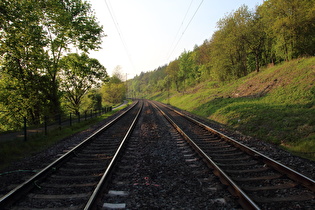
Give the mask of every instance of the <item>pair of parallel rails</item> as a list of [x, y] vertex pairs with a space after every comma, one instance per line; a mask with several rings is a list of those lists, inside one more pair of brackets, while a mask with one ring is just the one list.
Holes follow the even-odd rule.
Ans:
[[[266, 209], [276, 206], [280, 203], [289, 205], [296, 202], [305, 203], [308, 207], [314, 205], [315, 193], [315, 181], [299, 173], [246, 146], [198, 121], [160, 103], [150, 102], [154, 107], [162, 113], [165, 117], [179, 132], [210, 167], [213, 171], [228, 188], [231, 193], [236, 196], [244, 209]], [[116, 162], [141, 113], [143, 103], [140, 101], [132, 106], [118, 117], [104, 126], [91, 136], [38, 173], [0, 199], [0, 208], [3, 209], [16, 203], [24, 207], [39, 198], [47, 199], [49, 203], [36, 203], [40, 209], [47, 206], [74, 209], [95, 209], [100, 195], [103, 191]], [[42, 195], [40, 185], [56, 189], [49, 192], [43, 192], [49, 195]], [[50, 200], [59, 200], [63, 195], [66, 203], [55, 203]], [[29, 193], [28, 198], [20, 204], [16, 202]], [[57, 188], [64, 188], [70, 191], [62, 192]], [[61, 195], [55, 195], [59, 190]]]
[[63, 209], [95, 209], [97, 204], [97, 199], [101, 193], [104, 186], [108, 180], [120, 153], [135, 126], [141, 112], [143, 104], [137, 102], [113, 120], [109, 122], [83, 141], [29, 179], [8, 193], [0, 199], [0, 209], [42, 209], [46, 208]]
[[226, 185], [231, 193], [238, 197], [239, 203], [246, 209], [274, 209], [278, 207], [297, 208], [306, 208], [315, 207], [315, 181], [270, 158], [212, 128], [178, 111], [155, 101], [155, 106], [159, 108], [162, 113], [167, 119], [182, 135], [194, 149], [213, 170], [213, 173], [219, 177], [222, 183]]

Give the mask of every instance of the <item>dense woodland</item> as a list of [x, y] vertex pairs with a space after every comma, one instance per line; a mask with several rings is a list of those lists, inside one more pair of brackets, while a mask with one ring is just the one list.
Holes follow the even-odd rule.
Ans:
[[110, 78], [107, 74], [105, 67], [97, 60], [89, 57], [88, 51], [100, 49], [101, 40], [104, 36], [103, 29], [98, 23], [89, 3], [79, 0], [0, 0], [0, 131], [16, 129], [20, 127], [25, 116], [29, 125], [41, 123], [45, 117], [53, 119], [58, 115], [70, 112], [78, 113], [85, 110], [96, 109], [116, 103], [123, 98], [107, 100], [109, 94], [102, 92], [108, 84], [119, 87], [123, 82], [116, 76]]
[[217, 23], [217, 29], [210, 39], [204, 41], [202, 45], [194, 47], [193, 51], [185, 51], [175, 60], [164, 66], [159, 67], [153, 71], [146, 73], [142, 73], [129, 82], [128, 87], [129, 97], [142, 97], [153, 92], [173, 90], [184, 93], [186, 88], [197, 84], [204, 81], [230, 81], [245, 76], [254, 71], [259, 72], [261, 67], [291, 60], [296, 58], [315, 55], [315, 0], [266, 0], [263, 4], [251, 10], [245, 5], [232, 12], [221, 19]]
[[205, 81], [230, 81], [242, 77], [267, 65], [271, 65], [301, 57], [315, 55], [315, 0], [267, 0], [261, 5], [254, 9], [250, 9], [245, 5], [227, 15], [218, 21], [216, 32], [200, 46], [196, 46], [192, 51], [185, 51], [175, 60], [148, 73], [142, 73], [131, 80], [124, 82], [118, 66], [113, 76], [109, 77], [104, 66], [97, 60], [89, 57], [88, 51], [99, 49], [104, 34], [103, 29], [98, 23], [89, 3], [79, 0], [1, 0], [0, 5], [0, 132], [15, 129], [21, 126], [24, 117], [28, 118], [28, 125], [37, 124], [42, 122], [45, 116], [53, 118], [61, 113], [73, 112], [77, 113], [118, 103], [123, 100], [126, 94], [126, 87], [128, 97], [142, 97], [153, 92], [173, 90], [184, 93], [187, 87], [193, 86]]

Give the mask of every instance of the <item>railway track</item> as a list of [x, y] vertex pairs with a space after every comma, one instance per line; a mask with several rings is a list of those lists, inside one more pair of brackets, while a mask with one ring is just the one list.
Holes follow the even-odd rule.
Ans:
[[214, 173], [221, 178], [223, 184], [227, 185], [232, 194], [238, 197], [240, 204], [247, 209], [274, 209], [278, 208], [297, 209], [295, 208], [307, 209], [315, 206], [315, 181], [269, 158], [211, 128], [202, 123], [175, 110], [158, 103], [154, 103], [164, 115], [177, 129], [186, 139], [189, 143], [203, 158], [209, 166], [213, 168]]
[[233, 196], [224, 188], [218, 179], [185, 140], [177, 131], [152, 104], [145, 100], [144, 107], [137, 125], [127, 145], [124, 153], [121, 157], [105, 192], [98, 205], [98, 209], [113, 209], [111, 208], [128, 209], [235, 209], [240, 207]]
[[69, 151], [57, 160], [0, 199], [0, 209], [110, 209], [114, 208], [139, 209], [161, 208], [168, 209], [175, 208], [198, 209], [237, 209], [241, 206], [245, 209], [294, 209], [298, 208], [307, 209], [315, 205], [314, 181], [296, 172], [245, 146], [209, 127], [162, 104], [143, 100], [133, 106], [127, 111], [103, 127], [97, 132]]
[[0, 209], [42, 209], [46, 208], [63, 209], [86, 209], [95, 208], [96, 200], [108, 178], [114, 165], [124, 146], [126, 141], [135, 125], [142, 108], [142, 103], [136, 103], [123, 113], [72, 149], [28, 180], [11, 191], [0, 199]]

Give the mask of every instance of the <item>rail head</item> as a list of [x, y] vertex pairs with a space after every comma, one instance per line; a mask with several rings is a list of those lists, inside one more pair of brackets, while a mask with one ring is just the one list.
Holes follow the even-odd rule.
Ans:
[[184, 117], [194, 123], [197, 124], [213, 133], [226, 140], [230, 142], [243, 151], [251, 155], [253, 155], [257, 158], [259, 158], [271, 167], [284, 174], [285, 174], [292, 179], [300, 183], [306, 187], [314, 192], [315, 192], [315, 181], [308, 177], [288, 167], [277, 161], [272, 159], [261, 153], [245, 145], [226, 135], [215, 129], [214, 129], [195, 119], [176, 110], [169, 107], [161, 103], [160, 104]]
[[138, 120], [141, 112], [143, 108], [143, 103], [142, 103], [140, 108], [135, 117], [132, 123], [124, 137], [122, 141], [114, 155], [105, 172], [102, 176], [95, 189], [89, 199], [84, 208], [84, 210], [96, 209], [96, 205], [97, 198], [101, 192], [103, 187], [104, 186], [106, 181], [108, 181], [110, 174], [114, 167], [115, 163], [116, 163], [119, 156], [122, 152], [123, 149], [126, 144], [127, 139], [129, 138], [132, 132], [133, 131]]
[[138, 101], [135, 103], [126, 110], [123, 112], [118, 116], [105, 125], [103, 126], [88, 137], [79, 144], [60, 157], [50, 164], [37, 173], [29, 179], [22, 183], [2, 197], [0, 199], [0, 209], [4, 209], [6, 206], [10, 206], [12, 204], [21, 197], [23, 196], [23, 194], [31, 189], [36, 186], [36, 181], [40, 180], [44, 177], [51, 173], [60, 165], [67, 159], [74, 155], [76, 151], [83, 147], [85, 145], [92, 139], [96, 137], [104, 130], [108, 128], [112, 125], [123, 116], [127, 113], [138, 104]]
[[239, 203], [246, 209], [256, 209], [256, 210], [260, 209], [255, 202], [251, 200], [243, 190], [232, 180], [229, 177], [204, 151], [179, 127], [168, 115], [155, 104], [151, 102], [171, 124], [186, 140], [195, 150], [204, 160], [214, 171], [214, 174], [219, 177], [222, 183], [229, 186], [229, 190], [231, 193], [239, 198]]

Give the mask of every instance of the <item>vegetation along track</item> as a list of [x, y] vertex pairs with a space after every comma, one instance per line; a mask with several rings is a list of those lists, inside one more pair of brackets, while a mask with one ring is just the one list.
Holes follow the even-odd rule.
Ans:
[[314, 180], [310, 179], [295, 171], [248, 147], [201, 123], [177, 111], [156, 102], [156, 106], [160, 107], [164, 114], [178, 129], [186, 138], [187, 140], [213, 169], [215, 174], [219, 176], [223, 183], [229, 186], [230, 191], [239, 198], [239, 202], [244, 208], [255, 209], [274, 209], [279, 208], [294, 209], [298, 208], [307, 209], [312, 209], [315, 204], [315, 184]]
[[142, 105], [137, 103], [129, 109], [107, 124], [100, 129], [81, 143], [28, 180], [14, 189], [6, 195], [0, 198], [0, 209], [41, 209], [45, 208], [64, 209], [88, 209], [93, 207], [100, 190], [105, 182], [116, 159], [132, 129], [139, 115]]

